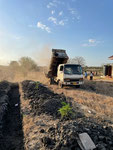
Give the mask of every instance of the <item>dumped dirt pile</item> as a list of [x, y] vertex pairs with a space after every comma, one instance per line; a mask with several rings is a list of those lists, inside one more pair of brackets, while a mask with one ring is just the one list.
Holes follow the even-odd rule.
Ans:
[[97, 123], [92, 120], [86, 120], [88, 119], [82, 120], [78, 119], [75, 121], [71, 121], [59, 122], [55, 127], [51, 127], [47, 130], [40, 130], [43, 131], [43, 135], [45, 131], [46, 132], [48, 133], [48, 137], [46, 134], [42, 139], [41, 137], [41, 141], [45, 147], [52, 149], [58, 150], [62, 149], [63, 150], [80, 150], [80, 148], [77, 141], [78, 134], [85, 132], [88, 133], [93, 140], [95, 144], [98, 147], [95, 149], [100, 150], [112, 150], [113, 148], [113, 144], [112, 140], [113, 136], [113, 132], [112, 129]]
[[39, 115], [40, 114], [45, 113], [53, 116], [54, 117], [58, 116], [58, 109], [61, 108], [62, 105], [61, 104], [62, 101], [66, 101], [66, 98], [64, 96], [60, 96], [60, 95], [54, 93], [47, 88], [43, 85], [37, 82], [34, 82], [32, 81], [27, 80], [22, 82], [22, 86], [24, 93], [24, 98], [26, 98], [30, 100], [30, 104], [32, 108], [32, 111], [37, 114]]
[[[61, 101], [67, 101], [67, 99], [64, 95], [60, 94], [60, 95], [54, 93], [48, 89], [48, 88], [41, 84], [36, 84], [36, 82], [30, 81], [24, 81], [23, 80], [22, 85], [24, 96], [25, 98], [29, 100], [29, 104], [30, 104], [33, 114], [32, 116], [34, 121], [32, 122], [34, 122], [33, 126], [31, 126], [27, 134], [26, 141], [27, 149], [33, 150], [37, 149], [44, 150], [51, 150], [49, 149], [56, 150], [80, 150], [80, 146], [78, 144], [77, 139], [79, 134], [85, 132], [89, 134], [95, 144], [97, 148], [95, 149], [100, 150], [113, 150], [113, 140], [112, 142], [113, 136], [113, 128], [109, 126], [106, 122], [99, 120], [97, 120], [92, 118], [84, 117], [86, 116], [82, 114], [78, 115], [78, 111], [74, 102], [72, 102], [72, 106], [75, 111], [75, 117], [73, 117], [73, 119], [66, 120], [62, 120], [58, 117], [58, 110], [61, 106], [62, 108]], [[38, 121], [35, 121], [35, 119], [38, 115]], [[33, 138], [31, 136], [32, 134]]]

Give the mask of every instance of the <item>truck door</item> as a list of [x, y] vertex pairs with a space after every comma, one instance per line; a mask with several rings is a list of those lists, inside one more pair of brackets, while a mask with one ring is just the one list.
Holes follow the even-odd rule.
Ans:
[[59, 68], [58, 66], [58, 72], [57, 79], [61, 81], [63, 81], [63, 76], [64, 66], [62, 64]]

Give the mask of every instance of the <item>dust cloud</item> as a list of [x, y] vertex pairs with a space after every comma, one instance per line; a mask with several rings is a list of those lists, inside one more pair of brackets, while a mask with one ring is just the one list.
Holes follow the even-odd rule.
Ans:
[[[37, 80], [41, 82], [45, 82], [45, 81], [47, 82], [46, 76], [45, 75], [48, 71], [49, 65], [51, 58], [51, 53], [52, 53], [51, 49], [52, 49], [50, 45], [46, 45], [44, 46], [31, 54], [31, 55], [33, 59], [36, 63], [38, 66], [39, 70], [36, 71], [36, 70], [27, 71], [25, 69], [25, 71], [21, 70], [20, 66], [19, 68], [12, 68], [8, 65], [9, 66], [0, 66], [0, 81], [5, 80], [13, 82], [20, 82], [24, 80], [34, 80], [38, 81]], [[26, 71], [26, 74], [24, 72]]]
[[39, 66], [44, 66], [48, 67], [51, 59], [51, 52], [52, 54], [51, 49], [52, 49], [50, 45], [46, 45], [44, 46], [43, 47], [43, 48], [39, 50], [38, 50], [34, 53], [34, 57], [36, 61]]

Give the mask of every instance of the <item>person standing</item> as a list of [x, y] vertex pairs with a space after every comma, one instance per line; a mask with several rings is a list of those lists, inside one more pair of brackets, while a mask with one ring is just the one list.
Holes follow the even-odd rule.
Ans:
[[85, 77], [87, 80], [87, 72], [85, 70]]
[[93, 74], [91, 70], [90, 75], [90, 80], [93, 80]]

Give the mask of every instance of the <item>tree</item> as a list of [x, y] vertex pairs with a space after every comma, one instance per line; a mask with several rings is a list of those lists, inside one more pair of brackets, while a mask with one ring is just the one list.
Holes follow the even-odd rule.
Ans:
[[73, 64], [79, 64], [83, 67], [84, 67], [86, 63], [85, 64], [85, 59], [82, 57], [77, 56], [79, 57], [70, 58], [68, 62], [68, 63]]
[[10, 67], [14, 68], [19, 67], [19, 63], [16, 61], [11, 61], [9, 65]]
[[11, 61], [9, 65], [10, 69], [15, 73], [15, 72], [19, 71], [20, 67], [18, 62], [16, 61]]
[[32, 58], [28, 57], [21, 57], [19, 61], [21, 69], [25, 76], [29, 71], [37, 71], [38, 69], [38, 67], [36, 63]]

